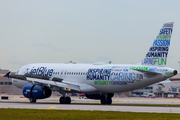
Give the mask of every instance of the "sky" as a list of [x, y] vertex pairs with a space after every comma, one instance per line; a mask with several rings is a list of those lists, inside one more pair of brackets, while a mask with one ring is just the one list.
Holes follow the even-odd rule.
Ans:
[[133, 64], [140, 63], [143, 59], [148, 51], [163, 24], [167, 22], [175, 22], [171, 39], [171, 44], [168, 55], [167, 66], [179, 70], [180, 66], [179, 62], [180, 60], [180, 37], [178, 32], [180, 31], [180, 1], [178, 0], [126, 0], [48, 0], [0, 0], [0, 68], [9, 70], [14, 72], [24, 65], [32, 63], [62, 63], [71, 61], [79, 63], [86, 63], [105, 62], [112, 61], [113, 64]]

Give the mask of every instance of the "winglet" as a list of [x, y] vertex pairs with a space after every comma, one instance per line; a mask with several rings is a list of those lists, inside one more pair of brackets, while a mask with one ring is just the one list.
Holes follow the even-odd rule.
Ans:
[[11, 71], [10, 71], [5, 75], [4, 76], [4, 77], [8, 77], [9, 79]]

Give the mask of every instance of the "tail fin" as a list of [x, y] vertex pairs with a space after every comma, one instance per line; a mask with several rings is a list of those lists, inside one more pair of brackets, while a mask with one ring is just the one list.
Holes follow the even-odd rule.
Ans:
[[166, 66], [168, 52], [170, 44], [171, 34], [172, 36], [173, 26], [174, 22], [169, 22], [171, 23], [165, 23], [164, 22], [163, 27], [164, 28], [160, 29], [160, 31], [158, 35], [154, 41], [152, 46], [150, 48], [144, 59], [142, 60], [141, 65], [149, 65], [162, 66]]

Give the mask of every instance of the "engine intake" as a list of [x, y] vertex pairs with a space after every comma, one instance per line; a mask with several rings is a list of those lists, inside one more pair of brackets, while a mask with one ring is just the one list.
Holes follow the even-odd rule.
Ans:
[[23, 88], [23, 94], [26, 98], [41, 99], [47, 98], [51, 96], [52, 92], [50, 88], [37, 85], [27, 84], [29, 85], [25, 85]]

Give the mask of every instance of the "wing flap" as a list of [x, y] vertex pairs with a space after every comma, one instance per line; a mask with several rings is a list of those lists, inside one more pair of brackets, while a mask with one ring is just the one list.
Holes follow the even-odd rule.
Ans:
[[143, 73], [144, 73], [144, 75], [145, 77], [150, 78], [154, 77], [158, 75], [161, 75], [161, 73], [156, 72], [152, 71], [148, 71], [136, 69], [132, 69]]

